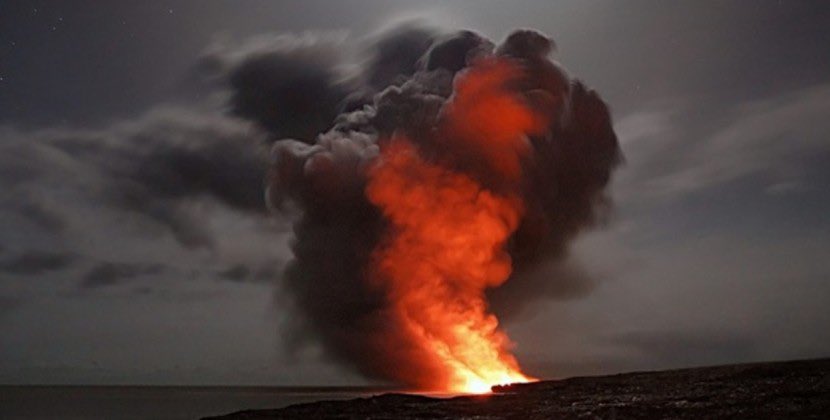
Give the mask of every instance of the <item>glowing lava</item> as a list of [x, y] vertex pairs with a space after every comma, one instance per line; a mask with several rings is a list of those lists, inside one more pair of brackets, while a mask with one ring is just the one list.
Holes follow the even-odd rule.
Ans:
[[[512, 87], [521, 75], [521, 69], [511, 61], [492, 59], [480, 62], [455, 79], [455, 93], [444, 110], [442, 124], [436, 135], [444, 142], [439, 146], [468, 160], [443, 159], [437, 162], [428, 161], [414, 142], [400, 134], [382, 145], [380, 157], [369, 171], [366, 195], [383, 213], [390, 225], [387, 235], [374, 254], [374, 276], [389, 298], [391, 323], [412, 347], [411, 354], [433, 370], [416, 379], [416, 385], [426, 389], [485, 394], [494, 385], [535, 380], [521, 372], [518, 362], [510, 352], [512, 344], [489, 309], [484, 292], [507, 281], [512, 269], [511, 259], [504, 246], [520, 224], [525, 207], [517, 190], [522, 175], [520, 161], [528, 149], [527, 134], [544, 130], [547, 121], [538, 115]], [[498, 187], [498, 192], [483, 185], [482, 177]]]
[[385, 212], [394, 232], [376, 253], [376, 267], [392, 302], [392, 315], [423, 354], [434, 359], [440, 370], [430, 375], [434, 382], [420, 384], [431, 389], [458, 392], [488, 393], [491, 385], [532, 380], [520, 371], [517, 361], [509, 352], [510, 341], [498, 327], [498, 319], [488, 312], [484, 294], [486, 288], [501, 285], [511, 273], [511, 259], [503, 248], [507, 239], [518, 225], [522, 211], [521, 202], [514, 197], [501, 196], [483, 189], [469, 177], [426, 162], [406, 140], [397, 139], [383, 150], [380, 164], [373, 168], [367, 191], [368, 198]]

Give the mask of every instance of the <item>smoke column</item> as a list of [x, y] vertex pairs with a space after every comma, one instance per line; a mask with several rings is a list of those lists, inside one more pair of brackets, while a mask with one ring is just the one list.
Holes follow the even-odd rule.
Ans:
[[510, 316], [532, 300], [567, 292], [567, 269], [554, 276], [538, 267], [564, 264], [569, 242], [582, 230], [595, 224], [608, 204], [603, 192], [621, 155], [608, 110], [598, 95], [570, 77], [550, 58], [554, 42], [536, 31], [517, 30], [499, 46], [468, 30], [444, 36], [408, 26], [378, 41], [376, 57], [366, 65], [362, 81], [340, 100], [341, 111], [328, 130], [311, 139], [285, 139], [274, 142], [267, 198], [275, 209], [297, 209], [293, 245], [294, 259], [287, 267], [283, 285], [298, 316], [291, 321], [290, 345], [299, 346], [312, 339], [320, 343], [328, 355], [368, 376], [426, 390], [482, 392], [499, 383], [529, 381], [511, 352], [513, 344], [499, 326], [499, 315]]

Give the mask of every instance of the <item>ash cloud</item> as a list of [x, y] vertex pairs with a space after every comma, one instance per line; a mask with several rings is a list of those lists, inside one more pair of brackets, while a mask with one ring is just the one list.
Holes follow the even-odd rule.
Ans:
[[45, 231], [56, 234], [72, 228], [72, 217], [62, 195], [71, 192], [77, 200], [123, 213], [141, 216], [161, 227], [160, 231], [171, 234], [182, 246], [189, 248], [212, 247], [215, 240], [194, 203], [204, 201], [219, 203], [238, 212], [262, 216], [267, 215], [262, 183], [268, 160], [264, 139], [249, 123], [217, 114], [202, 113], [174, 108], [158, 108], [134, 122], [125, 122], [103, 129], [57, 129], [23, 132], [7, 128], [2, 132], [4, 140], [0, 146], [0, 165], [5, 173], [0, 185], [11, 193], [3, 200], [3, 205]]
[[411, 75], [417, 71], [420, 59], [440, 34], [436, 29], [432, 29], [415, 23], [409, 22], [379, 35], [370, 46], [369, 61], [364, 71], [366, 85], [376, 92], [381, 91], [392, 85], [399, 85], [405, 83]]
[[18, 307], [23, 303], [19, 298], [7, 296], [0, 295], [0, 320], [6, 316], [14, 311]]
[[[515, 316], [537, 299], [578, 297], [590, 291], [591, 280], [567, 258], [569, 243], [580, 232], [601, 222], [611, 204], [604, 191], [621, 156], [608, 108], [599, 96], [549, 58], [556, 47], [552, 40], [534, 30], [517, 30], [499, 45], [472, 31], [440, 34], [408, 27], [375, 41], [375, 57], [363, 66], [351, 93], [342, 96], [344, 85], [335, 83], [316, 63], [308, 68], [308, 75], [322, 75], [302, 100], [275, 92], [249, 102], [262, 111], [239, 113], [239, 102], [249, 90], [238, 83], [239, 74], [256, 74], [269, 68], [268, 60], [243, 62], [244, 73], [230, 72], [233, 111], [269, 128], [272, 134], [293, 132], [297, 135], [274, 142], [271, 154], [272, 162], [267, 180], [269, 205], [295, 215], [292, 261], [287, 264], [282, 287], [290, 298], [287, 303], [298, 313], [289, 326], [288, 346], [294, 350], [311, 341], [318, 340], [329, 356], [372, 378], [398, 381], [399, 361], [406, 349], [391, 347], [382, 340], [390, 326], [382, 316], [386, 296], [366, 281], [369, 261], [387, 224], [380, 213], [365, 197], [366, 169], [375, 160], [386, 139], [395, 134], [405, 134], [428, 156], [438, 159], [451, 154], [451, 163], [493, 188], [511, 188], [524, 198], [527, 214], [508, 244], [515, 272], [503, 287], [489, 291], [493, 310], [499, 315]], [[498, 57], [519, 63], [524, 74], [510, 87], [550, 122], [545, 132], [529, 138], [531, 154], [521, 162], [523, 177], [520, 185], [500, 183], [473, 157], [433, 137], [453, 96], [453, 79], [483, 57]], [[282, 121], [286, 116], [271, 118], [267, 112], [298, 104], [296, 111], [321, 98], [320, 109], [308, 116], [302, 130]], [[298, 80], [293, 72], [250, 78], [262, 92]], [[328, 123], [322, 121], [334, 109], [343, 110]], [[329, 90], [315, 89], [325, 83]]]
[[141, 264], [104, 262], [97, 264], [85, 274], [80, 285], [82, 289], [95, 289], [103, 287], [112, 286], [135, 278], [141, 276], [157, 274], [161, 273], [167, 269], [161, 264]]
[[270, 38], [264, 37], [253, 39], [242, 45], [217, 44], [209, 49], [202, 57], [200, 67], [205, 74], [222, 80], [229, 85], [231, 94], [228, 102], [231, 114], [254, 121], [275, 139], [289, 137], [312, 143], [318, 133], [327, 129], [338, 114], [341, 103], [349, 92], [345, 75], [339, 67], [341, 60], [342, 39], [333, 35], [327, 36], [309, 35], [302, 36], [284, 35]]
[[61, 270], [70, 266], [77, 260], [77, 256], [65, 253], [34, 250], [28, 250], [15, 257], [0, 262], [0, 271], [8, 274], [25, 275], [36, 275], [51, 271]]
[[216, 273], [221, 280], [228, 281], [234, 283], [263, 283], [274, 282], [279, 276], [279, 269], [283, 264], [279, 261], [268, 261], [266, 263], [254, 266], [254, 265], [241, 263], [233, 264], [221, 270]]
[[20, 216], [22, 216], [41, 228], [49, 232], [60, 233], [66, 228], [67, 224], [66, 220], [59, 212], [54, 209], [50, 208], [36, 197], [26, 194], [21, 194], [23, 195], [15, 198], [17, 204], [14, 208]]

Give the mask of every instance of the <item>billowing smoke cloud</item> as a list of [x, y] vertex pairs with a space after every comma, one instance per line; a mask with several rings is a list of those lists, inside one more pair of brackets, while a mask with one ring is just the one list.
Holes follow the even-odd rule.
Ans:
[[[328, 355], [371, 377], [422, 387], [425, 382], [416, 371], [422, 368], [405, 339], [397, 340], [401, 326], [389, 318], [390, 292], [373, 281], [380, 245], [395, 233], [386, 213], [367, 197], [368, 175], [397, 138], [406, 138], [424, 161], [474, 180], [486, 192], [506, 197], [519, 197], [521, 217], [504, 245], [514, 266], [508, 282], [487, 291], [492, 309], [497, 315], [513, 315], [535, 299], [579, 294], [588, 288], [581, 270], [566, 258], [570, 241], [581, 231], [596, 224], [610, 205], [604, 191], [621, 156], [608, 109], [599, 96], [549, 58], [556, 45], [538, 31], [518, 30], [498, 45], [470, 30], [443, 35], [415, 27], [404, 27], [375, 42], [375, 55], [362, 66], [362, 73], [347, 84], [338, 82], [318, 58], [309, 68], [307, 55], [291, 49], [245, 60], [230, 74], [233, 112], [258, 122], [277, 136], [292, 137], [274, 142], [267, 197], [272, 208], [300, 210], [294, 226], [293, 260], [288, 264], [282, 285], [291, 297], [297, 317], [292, 318], [290, 342], [297, 347], [310, 339], [319, 340]], [[479, 148], [477, 136], [491, 137], [486, 149]], [[507, 92], [505, 97], [488, 95], [488, 88]], [[522, 137], [517, 144], [512, 137], [517, 126]], [[383, 171], [374, 171], [376, 178], [388, 175]]]
[[294, 138], [311, 144], [318, 133], [327, 129], [333, 119], [339, 114], [341, 105], [349, 92], [348, 82], [340, 66], [341, 58], [342, 38], [334, 35], [309, 35], [298, 37], [288, 35], [255, 38], [242, 45], [229, 45], [219, 42], [203, 54], [199, 68], [208, 76], [220, 75], [229, 84], [232, 93], [229, 99], [230, 113], [253, 121], [275, 138]]

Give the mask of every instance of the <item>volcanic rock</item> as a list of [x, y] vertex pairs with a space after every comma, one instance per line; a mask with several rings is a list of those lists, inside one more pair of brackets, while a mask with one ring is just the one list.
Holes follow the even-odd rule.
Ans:
[[389, 394], [343, 401], [324, 401], [290, 406], [280, 409], [242, 411], [210, 419], [217, 420], [314, 419], [382, 419], [441, 418], [495, 419], [508, 418], [522, 419], [585, 418], [595, 419], [714, 418], [809, 418], [822, 419], [830, 417], [830, 359], [734, 365], [651, 372], [637, 372], [605, 376], [583, 377], [495, 387], [490, 395], [438, 398], [404, 394]]

